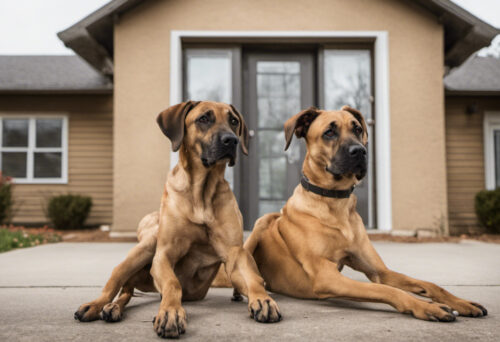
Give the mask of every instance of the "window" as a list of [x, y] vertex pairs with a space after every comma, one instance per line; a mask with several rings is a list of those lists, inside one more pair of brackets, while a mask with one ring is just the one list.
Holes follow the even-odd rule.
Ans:
[[[184, 100], [194, 100], [223, 102], [229, 104], [233, 103], [232, 71], [233, 57], [233, 49], [217, 48], [189, 48], [184, 51], [186, 68], [185, 71], [185, 81]], [[234, 190], [234, 169], [227, 167], [225, 173], [225, 178]]]
[[56, 117], [38, 117], [18, 116], [14, 117], [6, 116], [0, 118], [0, 167], [4, 175], [12, 177], [16, 183], [67, 183], [67, 118], [62, 116]]
[[484, 124], [484, 140], [485, 162], [485, 175], [486, 189], [491, 190], [500, 187], [500, 112], [492, 112], [488, 113], [485, 113]]

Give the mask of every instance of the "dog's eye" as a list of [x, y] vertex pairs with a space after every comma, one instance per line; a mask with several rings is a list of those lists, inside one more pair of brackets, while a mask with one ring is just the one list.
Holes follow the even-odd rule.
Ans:
[[356, 126], [353, 127], [353, 130], [356, 135], [360, 135], [362, 132], [363, 131], [361, 127], [356, 125]]
[[209, 119], [208, 115], [205, 114], [201, 116], [196, 120], [200, 123], [204, 124], [209, 122]]
[[325, 132], [324, 131], [324, 136], [327, 138], [332, 138], [336, 136], [336, 131], [332, 129], [330, 129]]
[[229, 121], [232, 126], [237, 126], [239, 122], [236, 118], [232, 117], [231, 117]]

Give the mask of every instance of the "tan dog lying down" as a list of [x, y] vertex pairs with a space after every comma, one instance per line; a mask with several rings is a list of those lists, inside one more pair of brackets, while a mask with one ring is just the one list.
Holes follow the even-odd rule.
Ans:
[[[250, 253], [243, 249], [242, 217], [234, 196], [224, 176], [226, 164], [234, 165], [237, 146], [239, 142], [243, 153], [247, 154], [248, 142], [248, 131], [242, 116], [233, 106], [212, 102], [195, 102], [189, 101], [171, 107], [160, 114], [157, 121], [164, 134], [171, 140], [173, 151], [179, 150], [179, 164], [169, 173], [164, 189], [159, 212], [152, 213], [143, 218], [137, 231], [139, 243], [131, 250], [125, 260], [115, 268], [100, 297], [89, 303], [81, 305], [74, 315], [79, 321], [92, 321], [101, 317], [108, 322], [120, 321], [125, 306], [133, 294], [134, 288], [144, 291], [158, 291], [162, 296], [159, 311], [154, 320], [154, 331], [161, 337], [176, 338], [185, 332], [187, 321], [186, 315], [180, 300], [199, 300], [204, 298], [222, 262], [232, 286], [248, 298], [248, 308], [253, 318], [259, 322], [278, 322], [281, 318], [279, 308], [264, 289], [263, 280]], [[121, 288], [120, 296], [113, 301]]]
[[[303, 111], [289, 119], [285, 124], [286, 148], [288, 148], [294, 134], [299, 138], [306, 138], [307, 152], [303, 165], [304, 177], [284, 206], [281, 212], [265, 215], [256, 222], [253, 231], [244, 246], [254, 257], [268, 290], [278, 293], [300, 298], [345, 298], [354, 300], [386, 303], [403, 313], [411, 313], [414, 317], [425, 320], [449, 322], [454, 321], [456, 315], [479, 317], [487, 315], [487, 310], [479, 304], [461, 299], [432, 283], [414, 279], [388, 269], [370, 242], [361, 218], [356, 211], [356, 196], [351, 194], [353, 187], [365, 176], [367, 168], [367, 128], [362, 115], [357, 110], [344, 106], [341, 111], [325, 111], [312, 108]], [[340, 272], [344, 264], [364, 273], [373, 283], [355, 281], [343, 276]], [[228, 284], [220, 274], [215, 281], [215, 285]], [[407, 292], [430, 298], [433, 302], [422, 301]]]

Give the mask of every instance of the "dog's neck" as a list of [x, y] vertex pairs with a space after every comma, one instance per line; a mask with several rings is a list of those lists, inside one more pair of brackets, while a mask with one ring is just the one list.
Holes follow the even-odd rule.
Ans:
[[350, 189], [358, 183], [354, 175], [347, 177], [343, 177], [337, 180], [332, 174], [326, 171], [326, 166], [323, 166], [313, 160], [309, 154], [307, 154], [304, 160], [303, 167], [302, 171], [304, 175], [309, 181], [312, 184], [319, 187], [330, 190], [346, 190]]
[[224, 182], [224, 175], [226, 164], [224, 163], [217, 164], [208, 168], [203, 165], [199, 157], [195, 155], [183, 146], [180, 147], [179, 154], [179, 161], [171, 174], [174, 177], [182, 179], [177, 179], [175, 188], [177, 191], [190, 192], [192, 195], [194, 205], [200, 205], [204, 207], [213, 199], [216, 194], [218, 186], [220, 183]]

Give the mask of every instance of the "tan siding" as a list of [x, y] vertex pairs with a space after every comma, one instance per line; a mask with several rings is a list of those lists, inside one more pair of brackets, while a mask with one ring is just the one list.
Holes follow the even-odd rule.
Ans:
[[43, 185], [37, 184], [16, 184], [14, 190], [15, 200], [18, 208], [14, 218], [14, 222], [21, 223], [40, 223], [46, 221], [43, 209], [47, 198], [54, 194], [77, 193], [91, 196], [93, 201], [93, 207], [87, 224], [110, 224], [112, 220], [112, 200], [113, 172], [112, 167], [113, 139], [112, 134], [113, 130], [112, 99], [111, 95], [94, 96], [0, 96], [0, 114], [7, 113], [25, 112], [50, 114], [51, 112], [68, 113], [68, 184]]
[[[446, 141], [448, 200], [450, 233], [455, 234], [470, 232], [476, 232], [481, 230], [477, 221], [474, 209], [474, 200], [476, 193], [485, 188], [484, 169], [483, 124], [484, 111], [500, 109], [500, 97], [495, 98], [465, 97], [450, 97], [446, 97]], [[466, 114], [466, 107], [472, 104], [477, 104], [477, 114]]]

